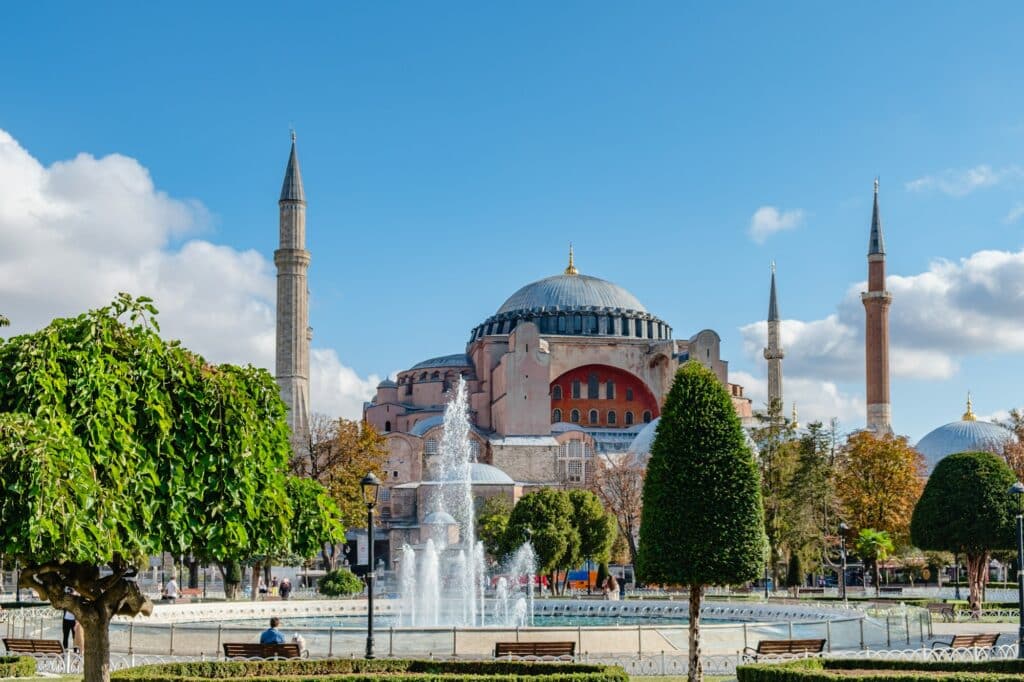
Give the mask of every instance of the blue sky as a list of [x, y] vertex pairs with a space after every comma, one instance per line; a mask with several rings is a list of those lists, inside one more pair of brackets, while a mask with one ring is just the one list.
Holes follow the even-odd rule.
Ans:
[[[787, 400], [795, 397], [805, 418], [838, 414], [845, 429], [862, 424], [862, 315], [849, 291], [865, 278], [872, 180], [879, 175], [890, 274], [905, 278], [893, 304], [895, 427], [913, 438], [960, 415], [968, 388], [981, 415], [1024, 404], [1012, 379], [1024, 371], [1024, 105], [1024, 8], [1018, 4], [886, 3], [393, 3], [307, 5], [202, 3], [19, 4], [6, 7], [0, 42], [0, 127], [12, 140], [0, 178], [38, 174], [38, 204], [56, 201], [89, 225], [76, 237], [34, 242], [27, 233], [63, 229], [66, 211], [42, 226], [8, 182], [7, 213], [0, 209], [0, 236], [9, 246], [0, 298], [19, 331], [104, 300], [114, 284], [138, 284], [168, 312], [164, 328], [215, 359], [267, 363], [267, 270], [277, 238], [277, 197], [287, 155], [289, 125], [296, 127], [307, 199], [313, 326], [322, 369], [321, 408], [351, 413], [375, 379], [430, 356], [462, 351], [469, 331], [521, 285], [564, 269], [568, 241], [575, 242], [579, 270], [623, 284], [684, 338], [708, 326], [719, 332], [735, 378], [758, 398], [764, 378], [756, 323], [766, 314], [768, 263], [777, 260], [786, 345]], [[23, 266], [26, 252], [46, 275], [37, 284]], [[46, 179], [54, 173], [74, 175], [73, 190]], [[750, 234], [756, 215], [769, 234]]]

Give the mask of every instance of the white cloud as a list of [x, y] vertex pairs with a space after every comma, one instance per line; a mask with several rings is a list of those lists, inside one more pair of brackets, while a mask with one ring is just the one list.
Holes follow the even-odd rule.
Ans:
[[[0, 130], [0, 306], [13, 324], [3, 332], [11, 335], [40, 328], [57, 316], [72, 315], [110, 302], [119, 290], [153, 297], [159, 309], [162, 332], [216, 362], [248, 363], [274, 370], [274, 266], [255, 250], [240, 251], [195, 237], [210, 224], [209, 212], [197, 201], [174, 199], [156, 188], [146, 168], [133, 159], [115, 154], [100, 158], [85, 154], [44, 167], [4, 131]], [[357, 417], [377, 382], [375, 377], [364, 380], [340, 362], [333, 350], [314, 350], [311, 357], [312, 409], [348, 417]], [[174, 239], [187, 239], [181, 246], [172, 245]]]
[[[863, 423], [866, 414], [863, 396], [842, 392], [835, 382], [803, 378], [796, 378], [785, 374], [783, 385], [783, 391], [785, 403], [785, 414], [789, 416], [793, 403], [797, 406], [799, 422], [804, 425], [815, 420], [826, 423], [834, 417], [838, 419], [841, 425], [854, 425]], [[763, 410], [767, 402], [767, 386], [765, 377], [757, 377], [747, 372], [735, 371], [730, 373], [730, 381], [743, 385], [745, 395], [753, 400], [754, 410]]]
[[1019, 179], [1024, 176], [1024, 172], [1019, 166], [1009, 166], [999, 169], [994, 169], [989, 165], [984, 164], [962, 170], [948, 169], [939, 174], [926, 176], [907, 182], [905, 186], [908, 191], [924, 191], [937, 190], [950, 196], [959, 197], [965, 196], [978, 189], [997, 185], [1005, 181]]
[[[891, 368], [893, 376], [931, 380], [949, 378], [957, 372], [960, 358], [968, 355], [1024, 352], [1024, 249], [1018, 252], [979, 251], [957, 262], [936, 260], [924, 272], [909, 276], [892, 275], [887, 278], [887, 288], [894, 296], [890, 310]], [[864, 310], [859, 293], [867, 286], [862, 282], [850, 286], [834, 313], [817, 320], [782, 320], [781, 338], [785, 354], [784, 367], [787, 375], [841, 381], [862, 380], [864, 368]], [[745, 356], [758, 361], [766, 339], [766, 322], [758, 321], [741, 327]]]
[[762, 206], [756, 210], [751, 218], [748, 233], [755, 242], [762, 243], [769, 237], [778, 232], [794, 229], [802, 224], [804, 217], [804, 211], [800, 209], [781, 211], [773, 206]]
[[1024, 217], [1024, 202], [1017, 202], [1010, 210], [1004, 219], [1004, 223], [1011, 224], [1017, 221], [1022, 217]]

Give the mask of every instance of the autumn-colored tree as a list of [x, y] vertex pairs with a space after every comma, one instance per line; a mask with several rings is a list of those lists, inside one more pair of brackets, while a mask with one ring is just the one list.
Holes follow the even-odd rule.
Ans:
[[890, 435], [877, 436], [865, 430], [851, 435], [837, 459], [836, 490], [846, 522], [856, 531], [867, 528], [888, 532], [895, 541], [899, 542], [908, 538], [911, 515], [924, 487], [925, 465], [923, 457], [909, 445], [906, 437]]
[[1007, 441], [1003, 446], [1002, 453], [1007, 463], [1014, 472], [1018, 480], [1024, 480], [1024, 412], [1015, 408], [1009, 411], [1009, 417], [1005, 420], [997, 422], [1011, 431], [1016, 435], [1016, 440]]
[[311, 421], [311, 434], [309, 454], [293, 458], [291, 465], [293, 473], [307, 476], [319, 482], [328, 490], [338, 506], [343, 524], [347, 527], [362, 527], [365, 523], [366, 509], [361, 497], [360, 481], [367, 473], [372, 472], [385, 481], [383, 467], [388, 455], [384, 437], [367, 423], [344, 419], [331, 419], [321, 415], [314, 415]]
[[615, 517], [618, 528], [618, 536], [627, 544], [630, 563], [636, 564], [637, 544], [642, 508], [645, 467], [631, 458], [614, 457], [610, 458], [601, 457], [590, 488], [598, 497], [607, 511]]

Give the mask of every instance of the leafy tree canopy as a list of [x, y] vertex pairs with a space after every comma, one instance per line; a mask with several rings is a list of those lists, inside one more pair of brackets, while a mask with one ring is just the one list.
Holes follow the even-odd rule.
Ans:
[[344, 541], [345, 528], [340, 521], [340, 513], [335, 503], [322, 485], [311, 479], [290, 475], [287, 480], [287, 493], [293, 509], [293, 515], [290, 531], [290, 553], [302, 559], [310, 559], [322, 551], [324, 542]]
[[512, 509], [507, 500], [500, 496], [495, 496], [485, 500], [477, 519], [477, 537], [483, 542], [485, 551], [492, 557], [496, 559], [501, 556], [502, 548], [502, 539], [507, 528]]
[[537, 556], [537, 569], [539, 574], [550, 574], [567, 564], [566, 557], [577, 557], [580, 545], [580, 535], [572, 525], [573, 508], [571, 500], [565, 492], [548, 488], [543, 488], [523, 496], [516, 504], [510, 516], [507, 529], [501, 541], [501, 554], [510, 556], [525, 542], [530, 541]]
[[1015, 503], [1008, 491], [1016, 479], [1009, 467], [998, 455], [977, 452], [951, 455], [940, 460], [929, 478], [911, 519], [911, 539], [915, 545], [924, 549], [970, 554], [979, 554], [990, 550], [1012, 548], [1015, 541]]
[[573, 517], [572, 522], [580, 537], [579, 558], [593, 560], [599, 563], [606, 563], [610, 558], [611, 549], [617, 536], [617, 524], [615, 516], [606, 511], [597, 495], [587, 490], [574, 489], [567, 492], [573, 507]]

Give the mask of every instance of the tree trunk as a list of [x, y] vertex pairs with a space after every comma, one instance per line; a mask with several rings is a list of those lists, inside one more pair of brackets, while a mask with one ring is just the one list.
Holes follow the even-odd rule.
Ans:
[[84, 682], [110, 682], [110, 660], [109, 617], [102, 613], [102, 609], [94, 609], [89, 617], [80, 621], [83, 630], [84, 640], [84, 660], [83, 664]]
[[688, 682], [703, 682], [703, 671], [701, 661], [700, 634], [700, 619], [701, 603], [704, 589], [703, 585], [690, 586], [689, 605], [689, 651]]
[[876, 559], [872, 561], [874, 570], [874, 574], [876, 591], [876, 597], [880, 597], [880, 585], [881, 587], [879, 561], [880, 560]]
[[199, 563], [198, 559], [194, 559], [188, 562], [189, 576], [188, 587], [194, 589], [199, 589]]
[[978, 555], [968, 554], [966, 558], [967, 562], [969, 589], [969, 607], [972, 614], [972, 618], [979, 618], [981, 614], [982, 602], [982, 593], [984, 582], [984, 578], [987, 573], [988, 565], [988, 552]]
[[258, 590], [258, 586], [260, 574], [260, 563], [258, 562], [252, 565], [251, 590], [251, 601], [257, 601], [259, 597]]

